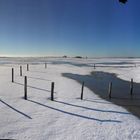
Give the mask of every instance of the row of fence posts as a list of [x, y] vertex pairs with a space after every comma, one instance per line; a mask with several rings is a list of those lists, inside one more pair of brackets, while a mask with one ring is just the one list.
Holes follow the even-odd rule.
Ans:
[[[25, 76], [24, 79], [24, 99], [27, 100], [27, 76]], [[53, 102], [54, 98], [54, 82], [52, 82], [51, 85], [51, 99]], [[12, 68], [12, 84], [14, 81], [14, 68]], [[20, 76], [22, 76], [22, 66], [20, 66]], [[29, 71], [29, 64], [27, 64], [27, 71]], [[45, 63], [45, 70], [47, 67], [47, 63]]]
[[[25, 76], [24, 79], [24, 99], [27, 100], [27, 76]], [[112, 97], [112, 82], [109, 83], [108, 96], [110, 100]], [[54, 82], [52, 82], [51, 85], [51, 99], [53, 102], [54, 98]], [[133, 93], [133, 79], [131, 79], [130, 86], [130, 94], [132, 97]], [[83, 82], [82, 81], [81, 95], [81, 100], [83, 100], [84, 88], [85, 83]], [[14, 82], [14, 68], [12, 68], [12, 82]], [[20, 66], [20, 76], [22, 76], [22, 66]], [[29, 64], [27, 64], [27, 71], [29, 71]], [[47, 68], [47, 63], [45, 63], [45, 68]]]
[[[24, 79], [24, 99], [27, 100], [27, 76], [25, 76]], [[54, 101], [54, 82], [52, 82], [51, 85], [51, 100]]]
[[[112, 97], [112, 82], [109, 83], [109, 87], [108, 94], [110, 100]], [[133, 93], [133, 79], [131, 77], [130, 86], [130, 94], [132, 97]]]
[[[96, 64], [93, 64], [94, 69], [96, 69]], [[135, 63], [134, 67], [137, 67]], [[133, 66], [132, 65], [132, 67], [133, 67]]]
[[[12, 68], [12, 82], [14, 82], [14, 68]], [[22, 66], [20, 66], [20, 76], [22, 76]], [[29, 71], [29, 64], [27, 64], [27, 71]], [[47, 67], [47, 63], [45, 63], [45, 70]]]
[[[14, 82], [14, 68], [12, 68], [12, 82]], [[20, 66], [20, 76], [22, 76], [22, 66]], [[27, 63], [27, 71], [29, 71], [29, 65]]]
[[[12, 68], [12, 82], [14, 82], [14, 68]], [[22, 76], [22, 66], [20, 66], [20, 76]], [[29, 71], [29, 64], [27, 64], [27, 71]], [[45, 70], [47, 67], [47, 63], [45, 63]]]
[[[108, 96], [110, 100], [112, 97], [112, 82], [110, 82], [109, 85], [108, 92]], [[131, 79], [130, 86], [130, 94], [132, 97], [133, 93], [133, 79]], [[83, 100], [83, 95], [84, 87], [85, 83], [83, 81], [81, 91], [81, 100]]]
[[[29, 64], [27, 64], [27, 71], [29, 71]], [[47, 63], [45, 63], [45, 70], [47, 67]]]

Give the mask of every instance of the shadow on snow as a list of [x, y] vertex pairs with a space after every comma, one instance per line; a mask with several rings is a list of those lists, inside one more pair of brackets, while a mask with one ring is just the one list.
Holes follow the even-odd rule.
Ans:
[[[48, 90], [36, 87], [28, 85], [27, 86], [27, 87], [32, 88], [37, 90], [41, 90], [46, 92], [50, 92], [52, 91]], [[24, 84], [16, 82], [13, 83], [23, 86], [24, 86]], [[56, 93], [55, 91], [54, 93]]]
[[93, 108], [91, 108], [83, 106], [73, 104], [60, 101], [56, 100], [54, 100], [55, 102], [67, 105], [71, 106], [85, 109], [95, 111], [108, 113], [112, 113], [123, 114], [130, 115], [131, 113], [126, 112], [122, 112], [110, 110], [104, 110]]
[[4, 104], [13, 110], [22, 115], [28, 118], [29, 119], [33, 119], [31, 117], [20, 111], [16, 109], [2, 100], [0, 98], [0, 102]]
[[27, 100], [31, 102], [42, 106], [56, 111], [69, 115], [71, 115], [77, 117], [84, 118], [85, 119], [92, 120], [100, 122], [103, 122], [114, 123], [112, 122], [117, 123], [121, 123], [121, 121], [108, 119], [109, 120], [103, 120], [95, 118], [82, 115], [81, 115], [74, 113], [73, 113], [66, 111], [56, 108], [46, 105], [36, 101], [30, 100], [29, 99]]
[[[81, 75], [69, 73], [63, 73], [62, 75], [66, 77], [77, 81], [82, 84], [83, 80], [85, 82], [85, 86], [91, 90], [102, 98], [117, 105], [121, 106], [125, 108], [130, 112], [139, 118], [140, 118], [140, 91], [140, 84], [136, 83], [134, 83], [134, 87], [133, 96], [130, 95], [130, 82], [119, 79], [115, 74], [113, 74], [102, 72], [93, 72], [92, 75]], [[110, 100], [108, 97], [108, 86], [110, 81], [112, 81], [112, 97]], [[84, 99], [88, 101], [100, 103], [109, 104], [109, 103], [99, 101], [90, 99]], [[85, 95], [87, 93], [84, 93], [84, 97]]]

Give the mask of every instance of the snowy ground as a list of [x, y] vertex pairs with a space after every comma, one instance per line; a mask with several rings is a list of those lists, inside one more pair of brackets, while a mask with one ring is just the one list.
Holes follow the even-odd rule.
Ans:
[[[63, 73], [68, 73], [82, 75], [89, 75], [93, 71], [102, 71], [112, 73], [116, 73], [119, 78], [129, 81], [132, 77], [136, 83], [140, 83], [140, 59], [134, 59], [130, 58], [124, 59], [123, 58], [113, 59], [108, 58], [94, 59], [54, 58], [0, 58], [0, 139], [8, 138], [11, 139], [39, 139], [44, 140], [48, 139], [53, 140], [91, 140], [95, 139], [106, 140], [120, 140], [133, 139], [140, 140], [140, 121], [139, 117], [134, 115], [125, 108], [102, 98], [93, 92], [90, 88], [86, 87], [84, 89], [84, 100], [80, 101], [81, 84], [75, 80], [62, 76]], [[23, 100], [24, 90], [24, 78], [25, 74], [28, 78], [28, 100]], [[55, 82], [55, 101], [51, 101], [50, 98], [51, 82]], [[137, 101], [131, 99], [123, 102], [133, 107], [134, 102], [137, 106], [137, 110], [140, 106], [139, 98]], [[15, 82], [11, 83], [11, 68], [13, 67], [15, 71]], [[19, 65], [23, 65], [23, 77], [19, 76]], [[30, 70], [26, 72], [26, 64], [30, 63]], [[44, 62], [48, 62], [47, 69], [44, 68]], [[96, 65], [96, 69], [92, 68], [95, 63]]]

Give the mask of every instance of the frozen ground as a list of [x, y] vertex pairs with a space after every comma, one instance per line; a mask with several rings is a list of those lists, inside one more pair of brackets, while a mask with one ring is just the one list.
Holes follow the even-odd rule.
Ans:
[[[102, 71], [112, 73], [116, 73], [119, 78], [129, 81], [132, 77], [136, 83], [140, 83], [140, 59], [126, 58], [128, 59], [118, 58], [119, 59], [113, 58], [87, 59], [61, 58], [0, 58], [0, 139], [8, 138], [11, 139], [33, 139], [68, 140], [91, 140], [95, 139], [106, 140], [118, 140], [133, 139], [140, 140], [140, 121], [139, 117], [134, 115], [123, 106], [117, 105], [110, 101], [102, 98], [96, 94], [88, 86], [84, 88], [84, 100], [80, 101], [81, 84], [75, 80], [63, 76], [63, 73], [70, 73], [74, 75], [82, 75], [80, 76], [89, 75], [93, 71]], [[140, 104], [139, 99], [135, 100], [127, 100], [121, 101], [126, 105], [130, 106], [138, 111]], [[24, 77], [26, 74], [28, 78], [28, 99], [27, 101], [23, 99], [24, 89]], [[51, 81], [55, 82], [55, 102], [50, 100]], [[13, 67], [15, 71], [15, 82], [11, 83], [11, 68]], [[19, 76], [19, 65], [23, 65], [23, 77]], [[30, 63], [30, 70], [26, 72], [26, 64]], [[44, 62], [48, 62], [47, 69], [44, 68]], [[92, 68], [96, 63], [96, 69]]]

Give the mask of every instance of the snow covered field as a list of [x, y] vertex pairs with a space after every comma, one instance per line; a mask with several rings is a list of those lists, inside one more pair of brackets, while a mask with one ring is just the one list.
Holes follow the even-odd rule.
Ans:
[[[140, 120], [138, 115], [133, 115], [132, 111], [127, 109], [122, 105], [118, 105], [111, 101], [102, 98], [87, 86], [84, 89], [84, 100], [80, 100], [81, 84], [74, 79], [64, 76], [64, 73], [83, 76], [88, 75], [93, 71], [101, 71], [110, 73], [114, 73], [121, 79], [128, 81], [133, 78], [135, 83], [140, 83], [140, 58], [106, 58], [86, 59], [64, 58], [0, 58], [0, 139], [20, 139], [61, 140], [92, 140], [97, 139], [104, 140], [125, 140], [129, 139], [136, 140], [140, 140]], [[136, 99], [121, 100], [125, 106], [131, 106], [129, 108], [140, 112], [140, 97], [138, 94]], [[28, 100], [23, 100], [24, 92], [24, 76], [27, 75], [28, 87]], [[51, 101], [50, 98], [51, 82], [55, 82], [55, 101]], [[11, 68], [14, 67], [15, 79], [14, 83], [11, 82]], [[19, 76], [19, 66], [23, 65], [23, 76]], [[29, 71], [26, 71], [26, 64], [29, 63]], [[47, 62], [47, 69], [45, 69], [44, 62]], [[96, 69], [93, 68], [94, 64], [96, 65]], [[89, 79], [85, 78], [85, 82]]]

